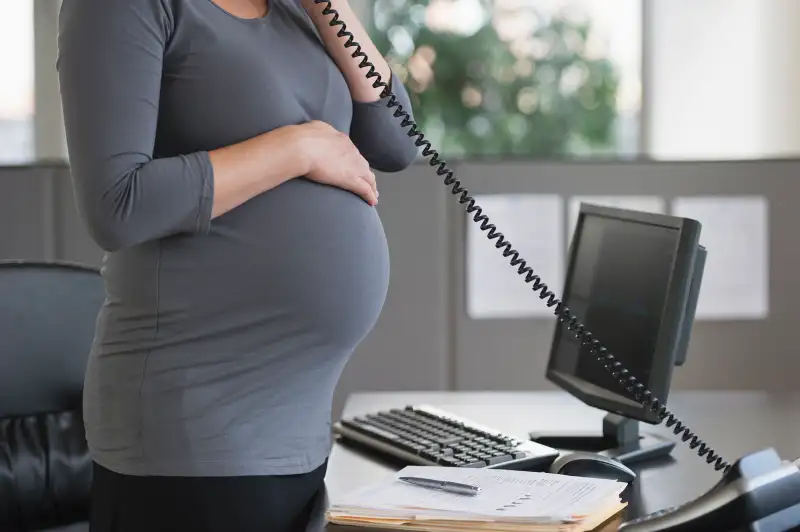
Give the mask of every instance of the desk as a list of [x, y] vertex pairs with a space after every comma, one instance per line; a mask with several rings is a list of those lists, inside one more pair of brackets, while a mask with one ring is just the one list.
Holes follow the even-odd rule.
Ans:
[[[774, 447], [783, 458], [793, 460], [800, 455], [800, 393], [783, 395], [760, 392], [674, 392], [668, 403], [671, 409], [706, 441], [731, 462], [744, 454], [767, 447]], [[427, 403], [492, 426], [518, 437], [524, 437], [530, 430], [587, 432], [601, 429], [601, 421], [605, 413], [588, 407], [565, 393], [557, 392], [507, 393], [487, 392], [435, 392], [431, 393], [364, 393], [351, 396], [345, 406], [344, 416], [348, 417], [418, 403]], [[720, 474], [684, 444], [678, 443], [671, 457], [633, 467], [640, 476], [632, 486], [627, 517], [635, 517], [682, 503], [703, 493], [720, 478]], [[326, 480], [329, 501], [334, 502], [344, 493], [362, 485], [379, 481], [395, 469], [392, 465], [367, 456], [347, 446], [337, 443], [332, 450]], [[672, 434], [666, 427], [643, 425], [641, 430], [664, 434]]]

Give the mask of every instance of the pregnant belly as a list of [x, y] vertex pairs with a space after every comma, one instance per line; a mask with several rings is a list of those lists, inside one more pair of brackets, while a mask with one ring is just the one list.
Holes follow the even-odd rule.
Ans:
[[[356, 195], [337, 188], [320, 185], [304, 179], [294, 179], [254, 199], [213, 221], [210, 234], [199, 237], [176, 237], [162, 241], [160, 273], [160, 309], [162, 333], [197, 334], [200, 327], [209, 336], [224, 335], [232, 330], [252, 337], [255, 342], [284, 341], [292, 335], [313, 335], [316, 343], [334, 344], [341, 348], [354, 347], [371, 329], [379, 315], [385, 299], [389, 276], [389, 257], [385, 235], [377, 211]], [[259, 338], [258, 331], [268, 331], [269, 337]]]

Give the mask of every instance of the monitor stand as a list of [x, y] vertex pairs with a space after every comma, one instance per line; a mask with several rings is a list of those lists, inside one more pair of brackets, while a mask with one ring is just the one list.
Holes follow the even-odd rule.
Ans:
[[560, 435], [531, 432], [530, 439], [539, 443], [560, 450], [583, 451], [595, 452], [607, 456], [612, 457], [628, 465], [632, 463], [668, 456], [676, 445], [673, 441], [651, 434], [640, 434], [638, 421], [617, 414], [609, 413], [604, 417], [602, 427], [602, 435]]

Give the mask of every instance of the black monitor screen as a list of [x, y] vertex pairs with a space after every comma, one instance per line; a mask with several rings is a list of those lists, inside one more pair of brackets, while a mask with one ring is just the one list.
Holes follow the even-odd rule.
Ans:
[[[648, 386], [652, 366], [680, 236], [679, 229], [583, 213], [575, 238], [571, 266], [563, 299], [566, 304], [593, 335], [644, 385]], [[550, 369], [624, 397], [628, 396], [604, 367], [589, 352], [589, 347], [582, 347], [565, 325], [560, 325], [554, 343]]]

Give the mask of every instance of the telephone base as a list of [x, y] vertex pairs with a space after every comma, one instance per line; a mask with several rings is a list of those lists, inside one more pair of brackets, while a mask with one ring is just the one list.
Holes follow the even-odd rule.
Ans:
[[571, 435], [545, 434], [534, 432], [529, 433], [530, 439], [538, 443], [562, 451], [581, 451], [592, 452], [614, 458], [627, 465], [634, 463], [668, 456], [675, 447], [675, 442], [654, 434], [644, 434], [640, 433], [638, 421], [613, 413], [609, 413], [603, 418], [602, 435]]
[[763, 518], [757, 521], [730, 531], [731, 532], [796, 532], [800, 531], [800, 503], [791, 507], [782, 510], [776, 513]]

